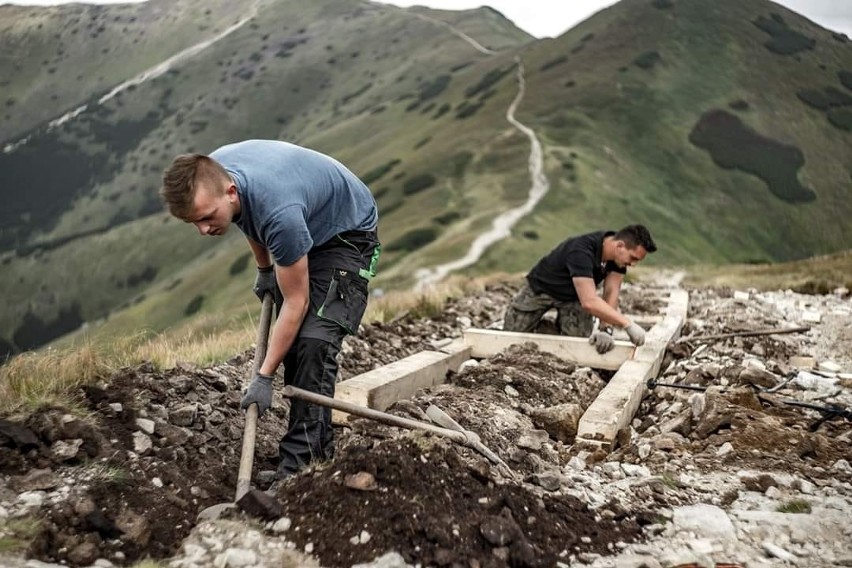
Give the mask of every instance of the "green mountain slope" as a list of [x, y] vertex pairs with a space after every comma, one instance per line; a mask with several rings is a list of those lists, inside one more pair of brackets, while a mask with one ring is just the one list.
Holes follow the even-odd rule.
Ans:
[[[369, 182], [380, 208], [380, 235], [385, 245], [377, 287], [400, 287], [414, 284], [416, 270], [460, 258], [497, 215], [527, 200], [529, 139], [506, 121], [506, 110], [518, 92], [516, 56], [524, 63], [526, 92], [516, 114], [542, 141], [550, 190], [539, 205], [467, 272], [522, 271], [569, 233], [646, 222], [661, 247], [649, 262], [719, 263], [787, 260], [852, 248], [850, 189], [852, 161], [852, 43], [766, 0], [624, 0], [553, 40], [534, 40], [490, 8], [459, 12], [399, 8], [353, 0], [326, 0], [307, 3], [247, 2], [222, 3], [219, 24], [193, 40], [204, 41], [246, 17], [244, 25], [155, 78], [141, 83], [53, 129], [34, 119], [6, 143], [28, 135], [28, 142], [0, 155], [1, 195], [11, 206], [0, 211], [0, 281], [8, 301], [0, 309], [0, 350], [33, 346], [85, 322], [99, 322], [86, 332], [113, 337], [146, 326], [155, 331], [179, 328], [200, 315], [210, 318], [210, 329], [244, 319], [254, 308], [246, 247], [238, 236], [207, 241], [162, 213], [156, 195], [160, 173], [176, 152], [209, 150], [243, 138], [280, 138], [333, 154]], [[187, 47], [185, 42], [163, 54], [141, 50], [134, 61], [161, 61]], [[35, 118], [38, 113], [23, 99], [12, 106]], [[179, 13], [192, 13], [192, 0], [178, 0]], [[26, 53], [37, 34], [33, 31], [17, 48]], [[139, 73], [136, 68], [115, 79], [113, 84]], [[87, 98], [105, 90], [100, 84]]]

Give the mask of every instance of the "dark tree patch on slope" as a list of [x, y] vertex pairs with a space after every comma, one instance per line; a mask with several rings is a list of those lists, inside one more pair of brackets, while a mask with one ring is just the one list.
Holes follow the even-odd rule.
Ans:
[[540, 67], [540, 71], [546, 71], [566, 62], [569, 59], [563, 55], [550, 60], [545, 63]]
[[231, 265], [229, 269], [229, 275], [236, 275], [244, 271], [248, 266], [249, 260], [252, 253], [245, 253], [238, 257]]
[[834, 87], [827, 87], [822, 90], [812, 89], [804, 89], [797, 92], [797, 97], [802, 101], [810, 106], [819, 110], [826, 110], [833, 108], [846, 106], [852, 104], [852, 97]]
[[796, 172], [805, 164], [804, 154], [797, 147], [784, 144], [761, 135], [744, 124], [738, 117], [723, 110], [712, 110], [705, 113], [695, 126], [689, 136], [689, 140], [698, 147], [708, 151], [716, 164], [725, 169], [734, 169], [757, 176], [764, 181], [775, 196], [789, 203], [803, 203], [815, 200], [816, 196], [813, 191], [800, 185]]
[[74, 303], [70, 307], [62, 308], [56, 318], [52, 321], [44, 321], [29, 311], [25, 315], [21, 324], [14, 333], [12, 339], [16, 346], [23, 351], [37, 347], [78, 328], [84, 321], [80, 313], [80, 304]]
[[814, 48], [816, 40], [810, 37], [804, 35], [788, 27], [781, 16], [773, 13], [771, 18], [767, 18], [762, 16], [753, 22], [755, 26], [771, 36], [771, 38], [763, 45], [769, 50], [780, 55], [792, 55], [806, 50], [810, 50]]
[[840, 108], [836, 109], [828, 110], [827, 117], [830, 123], [837, 128], [848, 132], [852, 132], [852, 109], [844, 108]]
[[198, 312], [201, 308], [203, 304], [204, 300], [204, 295], [197, 295], [188, 303], [185, 309], [185, 315], [190, 316]]
[[637, 66], [643, 69], [648, 70], [653, 69], [654, 66], [661, 61], [661, 57], [658, 52], [654, 51], [650, 51], [642, 54], [635, 59], [634, 59], [633, 63]]
[[733, 110], [742, 111], [748, 110], [750, 107], [749, 103], [743, 99], [736, 99], [738, 100], [731, 101], [728, 106]]
[[430, 243], [436, 239], [438, 235], [438, 231], [432, 227], [428, 227], [411, 230], [387, 245], [386, 249], [388, 252], [397, 251], [414, 251]]
[[846, 88], [852, 90], [852, 72], [844, 70], [840, 70], [837, 74], [840, 81]]
[[367, 185], [379, 180], [392, 170], [397, 165], [402, 162], [398, 159], [394, 159], [369, 171], [360, 178]]
[[434, 175], [428, 173], [417, 175], [407, 180], [403, 187], [403, 193], [406, 195], [412, 195], [420, 192], [433, 186], [437, 181]]
[[513, 69], [512, 65], [505, 68], [496, 68], [489, 71], [481, 78], [479, 82], [465, 90], [465, 96], [469, 98], [475, 96], [480, 93], [488, 90], [505, 76]]

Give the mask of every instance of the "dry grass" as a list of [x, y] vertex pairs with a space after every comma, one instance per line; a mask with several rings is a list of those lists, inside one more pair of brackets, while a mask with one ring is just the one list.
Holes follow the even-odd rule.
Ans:
[[40, 521], [32, 517], [24, 517], [16, 519], [11, 519], [0, 522], [0, 553], [15, 553], [24, 551], [28, 548], [31, 540], [37, 535], [41, 528]]
[[689, 268], [684, 284], [691, 286], [726, 286], [740, 289], [775, 290], [791, 289], [799, 293], [826, 294], [841, 286], [852, 290], [852, 249], [839, 253], [790, 262], [773, 264], [732, 265], [718, 266], [697, 266]]
[[247, 327], [245, 329], [202, 332], [210, 323], [204, 318], [200, 318], [187, 328], [178, 332], [155, 334], [141, 332], [129, 337], [117, 338], [106, 344], [95, 344], [88, 340], [81, 344], [59, 349], [51, 348], [19, 355], [0, 368], [0, 417], [21, 411], [28, 411], [47, 406], [57, 406], [81, 413], [70, 393], [77, 387], [105, 378], [120, 368], [150, 362], [158, 369], [173, 367], [178, 362], [206, 365], [232, 357], [254, 342], [255, 332]]
[[448, 300], [482, 292], [490, 284], [514, 279], [516, 277], [503, 273], [497, 273], [473, 278], [454, 275], [422, 291], [392, 291], [380, 297], [371, 299], [363, 319], [363, 323], [384, 322], [389, 322], [407, 315], [414, 317], [433, 317], [439, 314], [445, 307]]

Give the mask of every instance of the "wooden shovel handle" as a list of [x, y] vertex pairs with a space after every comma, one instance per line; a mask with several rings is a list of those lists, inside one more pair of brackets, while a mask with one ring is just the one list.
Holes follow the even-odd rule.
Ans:
[[[235, 500], [239, 501], [250, 489], [251, 477], [256, 439], [256, 430], [258, 414], [257, 404], [251, 404], [246, 412], [246, 416]], [[266, 355], [268, 339], [271, 322], [273, 299], [272, 294], [266, 294], [263, 300], [260, 320], [257, 333], [255, 354], [250, 381], [259, 369]]]

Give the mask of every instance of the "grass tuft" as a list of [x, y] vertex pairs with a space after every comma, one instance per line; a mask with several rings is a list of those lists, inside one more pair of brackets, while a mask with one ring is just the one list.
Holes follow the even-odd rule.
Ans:
[[776, 511], [783, 513], [805, 513], [809, 514], [812, 510], [811, 505], [808, 501], [800, 499], [793, 499], [782, 504], [777, 507]]
[[41, 526], [39, 519], [31, 517], [22, 517], [24, 518], [11, 519], [4, 521], [0, 521], [0, 554], [22, 552], [28, 548], [31, 540], [40, 532]]

